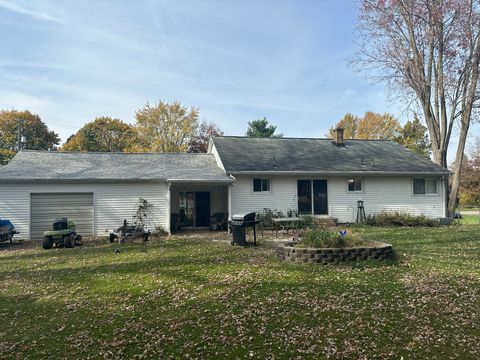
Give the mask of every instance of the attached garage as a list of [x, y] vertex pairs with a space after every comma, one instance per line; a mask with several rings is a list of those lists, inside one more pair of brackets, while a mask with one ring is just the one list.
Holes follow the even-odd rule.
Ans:
[[148, 229], [153, 231], [158, 228], [170, 230], [171, 188], [181, 184], [186, 191], [196, 188], [198, 184], [217, 189], [219, 185], [230, 185], [233, 181], [217, 164], [213, 154], [133, 154], [111, 153], [75, 153], [28, 151], [20, 151], [7, 166], [0, 166], [0, 218], [10, 219], [20, 233], [16, 235], [16, 239], [27, 239], [42, 240], [44, 230], [50, 229], [55, 218], [66, 217], [74, 221], [78, 232], [83, 238], [108, 236], [110, 231], [121, 226], [124, 220], [132, 222], [140, 199], [145, 199], [152, 205], [151, 214], [147, 224]]
[[78, 233], [85, 237], [93, 237], [94, 233], [94, 210], [93, 193], [31, 193], [30, 198], [30, 229], [31, 239], [36, 240], [40, 240], [44, 231], [51, 228], [53, 220], [56, 218], [66, 217], [74, 222]]

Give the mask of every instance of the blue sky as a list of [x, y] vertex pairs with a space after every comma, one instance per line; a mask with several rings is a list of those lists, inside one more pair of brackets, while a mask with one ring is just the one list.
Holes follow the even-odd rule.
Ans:
[[179, 100], [183, 105], [200, 107], [200, 118], [215, 121], [228, 135], [244, 135], [248, 121], [265, 116], [287, 136], [323, 137], [331, 126], [347, 112], [362, 114], [368, 110], [393, 113], [404, 122], [410, 118], [395, 100], [389, 100], [382, 84], [370, 84], [363, 74], [357, 73], [348, 65], [355, 53], [354, 30], [356, 7], [353, 1], [303, 0], [282, 1], [186, 0], [142, 0], [48, 1], [0, 0], [0, 106], [5, 109], [29, 109], [39, 114], [48, 125], [60, 134], [63, 140], [97, 116], [113, 116], [133, 124], [135, 110], [147, 102]]

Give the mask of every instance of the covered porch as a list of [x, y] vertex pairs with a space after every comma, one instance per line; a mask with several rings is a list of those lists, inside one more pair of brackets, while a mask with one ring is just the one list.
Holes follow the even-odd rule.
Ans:
[[184, 230], [200, 229], [221, 230], [226, 230], [226, 225], [231, 208], [230, 183], [214, 183], [183, 182], [179, 183], [170, 183], [169, 188], [169, 208], [170, 232], [173, 233]]

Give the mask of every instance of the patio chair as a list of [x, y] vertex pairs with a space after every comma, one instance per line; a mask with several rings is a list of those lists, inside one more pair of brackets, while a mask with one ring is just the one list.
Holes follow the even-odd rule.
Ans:
[[171, 216], [171, 232], [172, 234], [180, 230], [180, 215], [176, 213], [172, 213]]
[[223, 231], [227, 228], [228, 214], [229, 213], [217, 212], [210, 216], [210, 222], [209, 227], [211, 231], [216, 231], [220, 230]]

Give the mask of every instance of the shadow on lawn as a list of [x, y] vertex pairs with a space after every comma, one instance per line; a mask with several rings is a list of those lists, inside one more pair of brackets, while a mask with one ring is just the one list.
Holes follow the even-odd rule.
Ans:
[[[478, 242], [472, 237], [474, 233], [472, 228], [456, 227], [450, 227], [424, 228], [374, 228], [370, 227], [365, 229], [362, 235], [373, 240], [387, 242], [397, 247], [408, 248], [420, 246], [433, 246], [437, 248], [441, 245], [447, 245], [456, 244], [463, 245], [467, 243], [478, 246]], [[456, 236], [450, 236], [453, 231]]]
[[[35, 252], [8, 255], [3, 259], [15, 261], [22, 260], [49, 258], [47, 257], [54, 257], [52, 256], [66, 258], [73, 256], [84, 255], [87, 251], [94, 255], [100, 255], [110, 253], [116, 249], [114, 248], [120, 248], [120, 249], [128, 247], [137, 246], [140, 248], [144, 245], [143, 243], [127, 244], [127, 245], [115, 243], [111, 244], [108, 240], [97, 240], [95, 241], [89, 241], [84, 244], [73, 249], [66, 249], [62, 247], [54, 247], [49, 250], [43, 250], [41, 241], [29, 241], [24, 243], [20, 243], [15, 248], [11, 248], [12, 252], [18, 250], [34, 250]], [[149, 244], [162, 246], [163, 241], [150, 241]]]
[[[363, 264], [336, 266], [324, 266], [316, 264], [288, 264], [273, 258], [267, 267], [260, 265], [253, 267], [243, 261], [231, 259], [218, 263], [209, 258], [186, 264], [190, 259], [185, 256], [176, 256], [166, 261], [153, 259], [114, 264], [92, 266], [85, 270], [81, 268], [72, 269], [65, 272], [60, 279], [54, 281], [67, 287], [79, 284], [88, 284], [92, 296], [99, 291], [122, 296], [134, 293], [155, 291], [155, 289], [188, 289], [192, 291], [196, 289], [214, 289], [221, 292], [240, 291], [240, 289], [269, 289], [267, 293], [279, 289], [294, 291], [298, 289], [303, 291], [307, 288], [311, 288], [320, 295], [325, 291], [325, 287], [341, 291], [347, 291], [352, 284], [352, 279], [356, 277], [373, 277], [377, 280], [389, 281], [393, 287], [396, 282], [397, 277], [403, 270], [393, 270], [395, 263], [387, 263], [371, 262]], [[24, 271], [20, 276], [33, 282], [50, 281], [58, 276], [58, 270], [50, 269]], [[351, 269], [362, 270], [368, 270], [368, 272], [358, 272], [352, 276]], [[367, 291], [367, 286], [356, 284]], [[215, 298], [207, 296], [211, 302]], [[106, 284], [107, 290], [101, 290]], [[321, 277], [320, 284], [317, 276]]]
[[[27, 278], [32, 276], [45, 277], [57, 277], [60, 270], [65, 278], [69, 278], [70, 274], [86, 276], [90, 274], [101, 275], [140, 273], [164, 275], [170, 268], [174, 274], [188, 273], [192, 274], [196, 271], [211, 269], [218, 271], [222, 268], [250, 266], [258, 260], [259, 266], [274, 259], [270, 251], [260, 252], [253, 248], [232, 250], [231, 245], [209, 245], [205, 250], [189, 249], [189, 244], [181, 245], [172, 243], [162, 249], [163, 244], [156, 244], [151, 248], [142, 244], [126, 245], [119, 254], [115, 254], [116, 245], [109, 245], [96, 248], [74, 249], [61, 249], [40, 253], [16, 255], [6, 257], [4, 264], [10, 263], [15, 265], [15, 261], [27, 261], [31, 259], [47, 259], [51, 257], [53, 261], [62, 266], [51, 268], [44, 268], [53, 262], [43, 264], [40, 262], [41, 269], [33, 268], [27, 264], [23, 264], [15, 269], [15, 274], [24, 274]], [[7, 271], [0, 277], [9, 276]], [[82, 259], [86, 260], [85, 264]]]
[[[399, 265], [402, 261], [397, 258], [386, 261], [365, 261], [329, 266], [318, 264], [290, 264], [276, 258], [273, 249], [269, 247], [250, 247], [246, 249], [223, 244], [216, 244], [206, 241], [200, 249], [198, 241], [180, 241], [176, 240], [171, 242], [127, 245], [123, 247], [120, 253], [114, 254], [117, 244], [79, 249], [59, 249], [37, 253], [8, 256], [4, 260], [14, 263], [19, 260], [41, 259], [52, 258], [48, 263], [40, 264], [41, 269], [36, 269], [26, 264], [17, 267], [15, 272], [28, 278], [32, 276], [43, 278], [57, 277], [60, 270], [63, 274], [63, 278], [69, 282], [75, 281], [78, 276], [85, 278], [92, 276], [111, 276], [116, 273], [120, 276], [134, 273], [164, 276], [173, 279], [182, 278], [191, 282], [200, 283], [211, 281], [208, 277], [199, 274], [209, 272], [215, 274], [256, 270], [260, 272], [266, 266], [272, 269], [287, 269], [291, 272], [307, 274], [311, 273], [344, 271], [350, 269], [373, 269], [390, 267]], [[53, 262], [59, 265], [52, 268], [44, 268]], [[8, 276], [8, 272], [4, 272], [0, 278]]]

